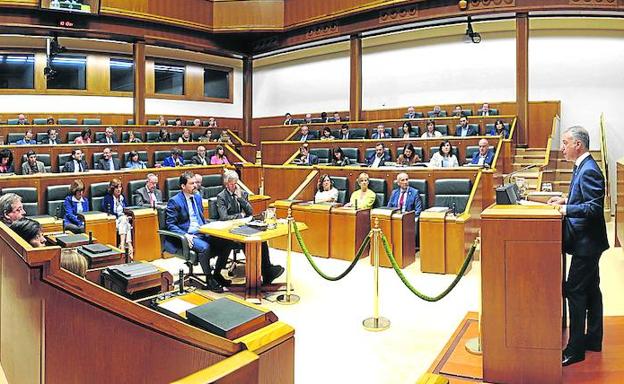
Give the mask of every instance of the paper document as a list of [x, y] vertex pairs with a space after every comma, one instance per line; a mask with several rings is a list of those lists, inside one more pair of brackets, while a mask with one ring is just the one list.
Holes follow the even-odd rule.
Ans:
[[174, 298], [159, 304], [160, 308], [164, 309], [170, 312], [177, 314], [184, 314], [188, 310], [197, 306], [197, 305], [186, 301], [179, 298]]
[[530, 206], [542, 206], [549, 205], [541, 202], [524, 200], [519, 200], [518, 203], [519, 205]]

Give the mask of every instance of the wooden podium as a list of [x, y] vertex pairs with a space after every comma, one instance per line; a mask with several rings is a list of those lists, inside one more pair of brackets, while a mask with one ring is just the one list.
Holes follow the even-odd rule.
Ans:
[[[399, 209], [390, 209], [379, 208], [371, 210], [370, 216], [371, 220], [371, 228], [375, 228], [375, 219], [379, 219], [379, 227], [385, 234], [397, 263], [401, 269], [405, 268], [415, 261], [415, 232], [416, 224], [414, 211], [408, 211], [402, 214]], [[380, 249], [379, 266], [393, 268], [390, 260], [383, 249]], [[371, 256], [370, 262], [372, 266], [374, 261]]]
[[481, 330], [483, 357], [483, 382], [512, 383], [553, 384], [562, 383], [562, 325], [562, 216], [557, 210], [547, 205], [533, 206], [510, 205], [506, 206], [492, 206], [484, 210], [481, 215], [482, 239], [481, 260], [482, 282], [482, 311]]

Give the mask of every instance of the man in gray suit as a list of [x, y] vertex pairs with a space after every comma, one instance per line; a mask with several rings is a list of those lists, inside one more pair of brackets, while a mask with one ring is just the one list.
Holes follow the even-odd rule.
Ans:
[[45, 173], [46, 171], [43, 162], [37, 160], [37, 154], [33, 150], [29, 150], [26, 155], [27, 157], [27, 161], [23, 162], [21, 166], [23, 175], [27, 175], [41, 173]]
[[103, 149], [102, 158], [100, 158], [95, 168], [102, 170], [113, 171], [120, 170], [120, 162], [118, 159], [114, 158], [111, 149], [107, 147]]
[[[225, 188], [217, 196], [217, 208], [219, 216], [219, 220], [224, 221], [238, 219], [251, 216], [253, 215], [253, 211], [248, 199], [248, 194], [238, 186], [239, 177], [235, 171], [230, 170], [226, 170], [224, 176], [224, 182]], [[267, 242], [262, 242], [262, 249], [261, 272], [262, 274], [263, 284], [269, 284], [284, 272], [284, 267], [277, 265], [272, 265], [269, 258], [269, 251]], [[224, 277], [218, 277], [220, 271], [226, 265], [217, 265], [215, 268], [215, 276], [219, 282], [223, 284]], [[230, 247], [236, 247], [237, 243], [231, 242]], [[229, 282], [225, 281], [226, 285]]]
[[162, 192], [156, 188], [158, 184], [158, 178], [155, 174], [151, 173], [147, 175], [146, 182], [145, 186], [140, 188], [134, 192], [135, 200], [136, 205], [142, 206], [146, 205], [149, 206], [153, 206], [157, 204], [162, 203]]

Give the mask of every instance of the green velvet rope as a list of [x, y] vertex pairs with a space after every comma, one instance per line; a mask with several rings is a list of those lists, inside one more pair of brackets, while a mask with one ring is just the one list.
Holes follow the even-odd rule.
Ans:
[[443, 292], [436, 296], [428, 296], [420, 292], [407, 281], [391, 251], [388, 241], [382, 231], [381, 236], [384, 249], [394, 269], [401, 280], [408, 289], [418, 297], [423, 300], [429, 302], [437, 302], [446, 296], [459, 282], [463, 276], [472, 258], [476, 248], [477, 240], [471, 246], [460, 270], [456, 277], [450, 285]]
[[328, 275], [322, 272], [313, 260], [307, 248], [304, 243], [296, 223], [293, 220], [292, 222], [294, 229], [295, 236], [301, 249], [315, 271], [323, 278], [329, 281], [337, 281], [341, 279], [347, 275], [355, 266], [359, 260], [363, 253], [366, 248], [370, 242], [370, 233], [366, 237], [357, 252], [354, 259], [345, 271], [339, 275], [334, 277]]

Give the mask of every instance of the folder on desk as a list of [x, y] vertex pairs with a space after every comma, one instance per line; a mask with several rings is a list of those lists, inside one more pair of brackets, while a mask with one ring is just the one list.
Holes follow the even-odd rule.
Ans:
[[263, 231], [252, 227], [251, 227], [247, 225], [243, 225], [235, 228], [230, 229], [230, 233], [245, 236], [253, 236]]
[[133, 262], [135, 263], [122, 264], [109, 267], [108, 269], [110, 272], [127, 281], [136, 278], [154, 274], [159, 274], [159, 269], [155, 266], [149, 263], [145, 263]]
[[191, 324], [222, 337], [232, 340], [245, 335], [265, 326], [271, 322], [270, 317], [268, 313], [252, 307], [224, 297], [190, 309], [186, 311], [187, 318]]

